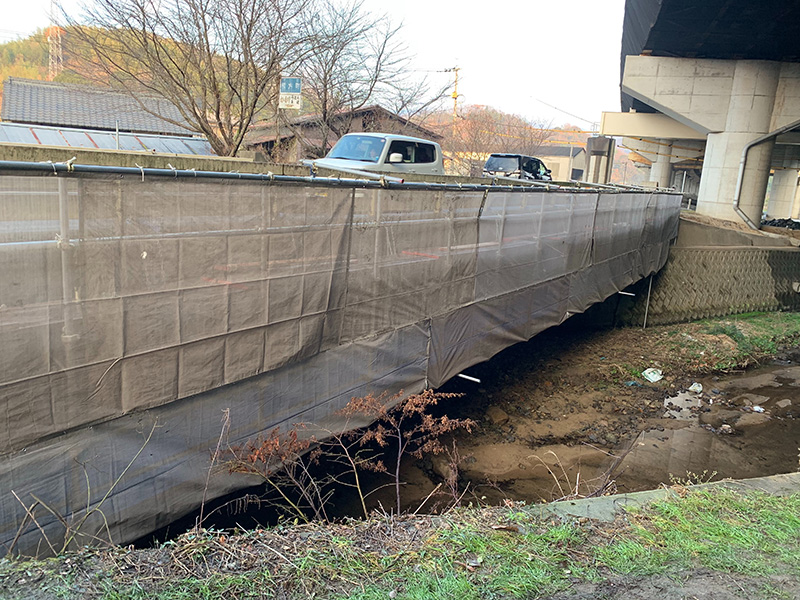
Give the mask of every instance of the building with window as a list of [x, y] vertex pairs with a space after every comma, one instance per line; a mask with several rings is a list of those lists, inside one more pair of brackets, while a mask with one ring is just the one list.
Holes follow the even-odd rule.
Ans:
[[279, 125], [263, 123], [252, 127], [245, 139], [245, 148], [261, 153], [264, 158], [275, 162], [294, 163], [307, 158], [319, 158], [325, 155], [344, 133], [369, 132], [396, 133], [436, 141], [441, 139], [440, 135], [379, 106], [375, 105], [337, 114], [328, 124], [324, 123], [320, 115], [314, 114], [300, 116]]

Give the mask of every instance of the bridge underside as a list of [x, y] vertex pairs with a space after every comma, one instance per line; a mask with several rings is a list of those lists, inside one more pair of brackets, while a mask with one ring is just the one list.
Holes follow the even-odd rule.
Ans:
[[747, 223], [757, 229], [764, 211], [770, 218], [799, 218], [800, 210], [800, 42], [793, 29], [800, 15], [800, 7], [795, 3], [769, 1], [757, 3], [735, 0], [701, 3], [684, 0], [627, 0], [623, 33], [621, 90], [623, 114], [605, 113], [601, 130], [603, 134], [623, 137], [623, 145], [637, 153], [654, 186], [678, 188], [697, 199], [697, 211], [708, 216]]
[[[62, 515], [78, 515], [111, 491], [102, 508], [114, 542], [126, 543], [193, 510], [203, 495], [210, 454], [220, 435], [222, 411], [231, 414], [227, 443], [237, 444], [271, 429], [301, 422], [334, 428], [341, 424], [336, 413], [354, 396], [436, 387], [466, 368], [569, 317], [663, 267], [677, 231], [680, 195], [606, 191], [447, 191], [432, 189], [374, 189], [120, 176], [24, 175], [0, 174], [0, 267], [4, 273], [0, 297], [0, 542], [8, 547], [26, 515], [12, 490], [25, 502], [34, 496]], [[242, 477], [216, 473], [205, 496], [213, 498], [252, 483]], [[40, 530], [31, 525], [23, 529], [16, 548], [29, 551], [40, 542]], [[39, 523], [52, 541], [64, 535], [63, 527], [54, 516], [42, 514]], [[99, 511], [84, 525], [83, 534], [102, 534], [104, 521]], [[115, 487], [114, 483], [153, 430], [151, 439]]]

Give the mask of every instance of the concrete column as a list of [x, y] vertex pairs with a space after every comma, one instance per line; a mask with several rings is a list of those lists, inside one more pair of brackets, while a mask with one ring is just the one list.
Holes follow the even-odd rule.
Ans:
[[795, 198], [794, 196], [793, 206], [791, 214], [791, 218], [796, 219], [800, 219], [800, 185], [796, 189]]
[[657, 187], [670, 187], [672, 171], [671, 156], [672, 144], [669, 140], [661, 139], [658, 146], [656, 161], [651, 164], [650, 177], [649, 181], [655, 183]]
[[[748, 143], [769, 131], [780, 70], [780, 63], [763, 61], [740, 61], [735, 65], [725, 127], [721, 133], [709, 133], [698, 198], [697, 212], [715, 217], [732, 220], [740, 220], [733, 209], [733, 205], [742, 151]], [[743, 178], [739, 207], [755, 223], [760, 222], [768, 178], [774, 140], [753, 147], [749, 152]]]
[[609, 182], [613, 167], [613, 163], [616, 146], [615, 138], [602, 136], [594, 136], [587, 139], [587, 153], [588, 157], [585, 181], [592, 183], [598, 183], [605, 184]]
[[797, 183], [800, 170], [791, 168], [777, 169], [774, 174], [770, 194], [769, 203], [766, 212], [769, 217], [775, 219], [792, 218], [795, 208], [795, 200], [797, 196], [798, 188]]

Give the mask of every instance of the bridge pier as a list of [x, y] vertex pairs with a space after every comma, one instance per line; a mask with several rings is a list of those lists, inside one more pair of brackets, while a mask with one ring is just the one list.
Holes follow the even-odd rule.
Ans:
[[800, 175], [800, 170], [791, 167], [775, 170], [773, 177], [769, 201], [766, 211], [768, 218], [775, 219], [796, 218], [800, 217], [800, 188], [798, 188], [798, 178]]

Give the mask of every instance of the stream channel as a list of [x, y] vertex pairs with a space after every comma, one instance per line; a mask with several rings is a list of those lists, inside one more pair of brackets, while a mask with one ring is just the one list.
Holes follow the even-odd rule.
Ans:
[[[795, 471], [800, 467], [800, 348], [785, 349], [757, 368], [720, 375], [688, 376], [665, 372], [663, 380], [651, 384], [629, 365], [647, 363], [655, 349], [640, 328], [613, 328], [601, 307], [577, 316], [468, 370], [467, 374], [480, 382], [455, 377], [439, 391], [461, 395], [441, 400], [434, 410], [451, 418], [472, 419], [476, 424], [471, 432], [459, 431], [444, 441], [449, 448], [455, 440], [459, 459], [455, 461], [444, 454], [404, 459], [401, 472], [403, 510], [430, 512], [445, 509], [458, 499], [461, 505], [498, 504], [511, 500], [531, 504], [567, 498], [646, 490], [673, 483], [751, 478]], [[208, 504], [204, 527], [215, 528], [267, 526], [287, 515], [254, 499], [264, 494], [264, 485]], [[368, 508], [395, 509], [395, 494], [391, 477], [367, 472], [361, 476], [364, 487], [377, 490], [368, 497]], [[350, 488], [342, 487], [332, 493], [328, 517], [360, 516], [360, 501]], [[196, 513], [138, 541], [141, 546], [179, 534], [196, 524]], [[320, 474], [336, 467], [329, 461], [316, 466]], [[458, 482], [455, 490], [446, 480]]]

